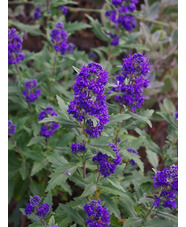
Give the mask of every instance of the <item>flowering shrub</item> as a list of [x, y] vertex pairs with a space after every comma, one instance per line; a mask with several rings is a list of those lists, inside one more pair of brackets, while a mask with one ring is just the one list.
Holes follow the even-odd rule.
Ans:
[[[23, 9], [22, 4], [26, 4], [21, 2], [10, 10], [8, 37], [9, 95], [8, 137], [9, 147], [9, 195], [10, 213], [9, 222], [16, 227], [25, 226], [35, 227], [88, 226], [92, 227], [153, 226], [177, 226], [178, 170], [178, 116], [176, 91], [177, 55], [176, 28], [172, 32], [175, 22], [170, 26], [166, 26], [166, 20], [171, 24], [176, 15], [170, 10], [175, 10], [171, 4], [162, 2], [146, 1], [143, 5], [137, 0], [109, 0], [99, 7], [81, 8], [76, 1], [48, 1], [31, 1], [24, 17], [20, 13]], [[170, 89], [170, 79], [175, 84]], [[172, 50], [165, 55], [167, 48]], [[170, 17], [165, 16], [168, 10]], [[159, 44], [153, 43], [149, 43], [155, 40]], [[165, 41], [161, 44], [161, 37]], [[28, 38], [30, 42], [28, 47]]]

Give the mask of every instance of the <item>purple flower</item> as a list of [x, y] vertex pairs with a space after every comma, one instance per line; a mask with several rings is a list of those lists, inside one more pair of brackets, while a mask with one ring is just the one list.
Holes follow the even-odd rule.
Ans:
[[109, 34], [112, 40], [110, 44], [114, 46], [117, 46], [119, 43], [119, 38], [116, 34], [108, 33], [107, 32], [108, 36]]
[[[139, 156], [138, 152], [134, 149], [133, 148], [129, 148], [126, 150], [130, 153], [133, 153], [137, 155], [138, 156]], [[137, 165], [137, 164], [132, 158], [129, 162], [129, 164], [133, 165], [133, 166]]]
[[115, 173], [116, 167], [116, 166], [120, 164], [122, 160], [119, 154], [119, 150], [116, 145], [112, 144], [110, 144], [108, 145], [112, 148], [116, 155], [116, 159], [113, 159], [106, 154], [102, 154], [100, 151], [96, 156], [94, 156], [92, 160], [93, 162], [96, 161], [99, 165], [99, 171], [105, 178]]
[[135, 27], [136, 29], [136, 22], [135, 17], [134, 17], [130, 15], [121, 15], [120, 17], [119, 15], [118, 22], [118, 23], [122, 25], [125, 30], [130, 31], [132, 31]]
[[122, 0], [112, 0], [112, 4], [116, 6], [120, 6], [122, 4]]
[[25, 211], [24, 209], [26, 216], [28, 215], [31, 215], [35, 208], [36, 207], [33, 207], [29, 202], [26, 206]]
[[[41, 127], [40, 134], [46, 138], [48, 138], [54, 134], [59, 127], [59, 124], [54, 121], [49, 121], [51, 122], [47, 122]], [[45, 110], [41, 111], [38, 117], [38, 120], [42, 120], [48, 116], [55, 116], [59, 115], [55, 111], [53, 107], [49, 106], [50, 107], [46, 107]]]
[[75, 47], [75, 45], [71, 43], [67, 43], [68, 36], [66, 30], [65, 32], [63, 23], [59, 22], [57, 23], [56, 24], [56, 28], [54, 29], [52, 29], [50, 36], [51, 36], [51, 40], [54, 44], [54, 46], [55, 50], [60, 52], [62, 54], [60, 55], [65, 55], [67, 51], [68, 52], [73, 53], [73, 51]]
[[37, 195], [36, 195], [30, 199], [30, 204], [33, 208], [34, 207], [38, 206], [41, 201], [41, 198]]
[[37, 100], [40, 95], [41, 95], [42, 91], [40, 89], [34, 90], [38, 85], [38, 83], [36, 79], [34, 79], [29, 81], [28, 81], [24, 83], [24, 86], [26, 90], [23, 91], [23, 95], [25, 96], [27, 102], [30, 103], [35, 102], [36, 98]]
[[106, 11], [105, 15], [113, 22], [117, 30], [121, 27], [128, 31], [132, 31], [136, 26], [136, 21], [134, 16], [128, 15], [128, 13], [133, 12], [136, 10], [136, 5], [138, 2], [138, 0], [124, 0], [126, 1], [120, 0], [112, 0], [112, 3], [115, 7], [115, 9], [113, 10]]
[[16, 127], [17, 127], [14, 123], [14, 126], [11, 120], [8, 120], [8, 134], [10, 135], [14, 135], [16, 131]]
[[97, 54], [93, 52], [90, 52], [89, 54], [89, 58], [94, 59], [98, 58], [97, 57]]
[[38, 210], [36, 214], [38, 217], [45, 218], [50, 211], [50, 209], [51, 209], [49, 204], [47, 203], [46, 203], [42, 204], [42, 205], [38, 207]]
[[65, 15], [66, 16], [68, 12], [68, 10], [66, 6], [61, 6], [60, 9], [62, 11], [63, 15]]
[[109, 215], [111, 214], [105, 206], [101, 206], [101, 202], [99, 199], [98, 201], [92, 200], [90, 203], [90, 205], [86, 204], [84, 206], [84, 212], [87, 214], [88, 218], [86, 219], [86, 223], [88, 223], [89, 227], [100, 227], [109, 226], [110, 224], [110, 220]]
[[116, 84], [118, 86], [114, 86], [111, 90], [111, 91], [118, 92], [118, 96], [117, 94], [114, 99], [121, 103], [128, 106], [134, 111], [138, 108], [142, 106], [144, 102], [143, 89], [149, 86], [150, 81], [146, 78], [146, 76], [150, 70], [150, 64], [148, 58], [144, 55], [140, 53], [135, 53], [137, 54], [131, 55], [130, 54], [128, 58], [123, 59], [124, 63], [123, 64], [121, 74], [115, 77], [117, 81]]
[[176, 198], [177, 200], [178, 188], [178, 166], [172, 165], [168, 168], [165, 168], [164, 170], [156, 172], [156, 173], [153, 179], [154, 181], [153, 186], [156, 188], [161, 188], [161, 192], [158, 198], [155, 194], [155, 201], [153, 202], [153, 206], [155, 206], [157, 208], [160, 204], [161, 203], [163, 207], [172, 209], [177, 207]]
[[18, 37], [17, 30], [14, 28], [10, 28], [12, 29], [8, 29], [8, 64], [19, 64], [20, 61], [24, 60], [25, 56], [26, 55], [21, 54], [22, 52], [22, 43], [23, 41], [21, 37], [19, 35]]
[[71, 144], [71, 149], [72, 153], [85, 152], [86, 150], [85, 146], [82, 144], [77, 144], [77, 140], [75, 144]]
[[70, 102], [67, 112], [79, 121], [85, 120], [85, 131], [91, 138], [99, 137], [103, 129], [105, 124], [109, 121], [108, 108], [106, 104], [105, 105], [106, 98], [104, 94], [105, 89], [104, 87], [108, 82], [108, 72], [103, 70], [103, 68], [100, 64], [92, 62], [87, 65], [89, 66], [83, 66], [80, 72], [77, 76], [76, 81], [73, 87], [74, 93], [74, 100]]
[[36, 8], [34, 14], [35, 19], [37, 20], [41, 18], [42, 17], [41, 10], [40, 8]]

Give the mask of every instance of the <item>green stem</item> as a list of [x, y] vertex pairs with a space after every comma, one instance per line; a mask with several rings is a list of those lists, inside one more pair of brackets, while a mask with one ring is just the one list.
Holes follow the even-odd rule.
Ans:
[[[55, 53], [54, 64], [53, 64], [51, 77], [53, 77], [55, 72], [55, 68], [57, 60], [57, 56], [58, 52], [56, 51]], [[53, 84], [51, 80], [50, 82], [50, 96], [52, 96], [52, 84]]]
[[50, 0], [46, 0], [47, 11], [49, 12], [49, 8]]
[[[143, 221], [147, 221], [146, 220], [148, 216], [151, 212], [153, 208], [153, 205], [148, 211], [146, 215], [144, 216]], [[142, 227], [142, 223], [141, 226]]]
[[57, 59], [58, 52], [56, 50], [55, 55], [54, 62], [52, 70], [52, 76], [54, 76], [54, 73]]
[[[120, 127], [121, 128], [117, 129], [115, 139], [114, 143], [115, 141], [115, 145], [117, 145], [117, 142], [119, 134], [120, 131], [123, 126], [124, 122], [124, 119], [121, 123]], [[121, 115], [122, 110], [122, 106], [120, 106], [119, 114], [120, 113]], [[119, 123], [117, 125], [119, 128]]]
[[86, 178], [86, 159], [83, 164], [83, 178]]
[[[83, 178], [86, 178], [86, 159], [83, 163]], [[82, 129], [81, 131], [82, 135], [85, 135], [86, 137], [85, 130], [85, 120], [84, 118], [83, 125], [81, 125]], [[83, 145], [85, 146], [86, 142], [87, 141], [83, 141]], [[85, 156], [85, 153], [83, 153], [83, 156]]]
[[48, 227], [47, 226], [41, 217], [39, 217], [39, 218], [41, 222], [44, 227]]
[[24, 157], [21, 152], [20, 152], [18, 147], [12, 135], [10, 135], [10, 136], [15, 148], [16, 148], [16, 150], [19, 154], [23, 160], [24, 161], [25, 161]]
[[17, 71], [20, 78], [22, 79], [23, 78], [18, 65], [16, 63], [15, 65], [16, 71]]
[[84, 12], [95, 12], [100, 13], [105, 10], [99, 9], [94, 9], [82, 8], [78, 8], [68, 7], [69, 10], [73, 12], [77, 12], [81, 11]]
[[98, 184], [101, 174], [100, 171], [97, 179], [96, 184]]
[[33, 121], [32, 108], [31, 103], [29, 103], [29, 109], [32, 121]]

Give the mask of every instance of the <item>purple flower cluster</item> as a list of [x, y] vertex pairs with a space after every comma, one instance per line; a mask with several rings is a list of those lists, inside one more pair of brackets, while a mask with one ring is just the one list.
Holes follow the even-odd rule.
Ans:
[[60, 9], [64, 16], [65, 15], [66, 16], [68, 12], [68, 10], [66, 6], [61, 6]]
[[83, 144], [79, 144], [78, 145], [77, 140], [75, 144], [71, 144], [71, 149], [72, 153], [85, 152], [86, 150], [85, 146]]
[[14, 126], [11, 120], [8, 120], [8, 134], [10, 135], [14, 135], [16, 131], [16, 126], [14, 123]]
[[22, 52], [22, 43], [23, 41], [21, 37], [19, 35], [18, 37], [17, 30], [14, 28], [10, 28], [12, 29], [8, 29], [8, 64], [19, 64], [20, 61], [24, 60], [25, 56], [26, 55], [21, 54]]
[[105, 206], [101, 206], [101, 202], [100, 200], [96, 201], [97, 200], [92, 200], [90, 203], [90, 205], [86, 204], [84, 206], [84, 212], [87, 214], [88, 218], [86, 219], [86, 223], [88, 223], [89, 227], [102, 227], [109, 226], [110, 224], [110, 220], [109, 215], [111, 214]]
[[140, 53], [137, 53], [133, 55], [129, 55], [129, 57], [124, 59], [123, 60], [122, 70], [121, 75], [115, 77], [117, 81], [116, 84], [118, 86], [114, 86], [111, 90], [112, 91], [117, 92], [120, 94], [115, 96], [115, 100], [116, 100], [121, 103], [128, 106], [135, 112], [136, 108], [142, 107], [144, 103], [143, 89], [149, 86], [150, 81], [146, 78], [146, 76], [150, 70], [150, 64], [148, 58], [144, 55]]
[[42, 17], [41, 10], [40, 8], [36, 8], [34, 14], [34, 18], [37, 20], [41, 18]]
[[112, 40], [110, 44], [114, 46], [117, 46], [119, 43], [119, 39], [118, 35], [110, 33], [108, 33], [107, 32], [108, 36], [109, 34]]
[[153, 177], [154, 182], [153, 186], [156, 188], [160, 188], [162, 189], [160, 195], [158, 196], [155, 195], [155, 199], [157, 199], [153, 202], [153, 206], [157, 207], [156, 208], [162, 203], [162, 206], [166, 208], [169, 207], [170, 209], [178, 207], [177, 206], [176, 199], [178, 192], [178, 166], [173, 165], [168, 168], [166, 168], [162, 171], [158, 171], [154, 177], [154, 179]]
[[89, 58], [94, 59], [98, 58], [97, 57], [97, 54], [93, 52], [90, 52], [89, 54]]
[[36, 98], [37, 100], [40, 95], [41, 95], [42, 91], [39, 89], [35, 90], [35, 89], [38, 85], [38, 83], [36, 79], [32, 79], [34, 80], [26, 81], [24, 84], [24, 86], [26, 90], [23, 91], [23, 95], [25, 96], [27, 102], [30, 103], [35, 102]]
[[[33, 197], [32, 197], [27, 205], [26, 204], [25, 213], [26, 215], [30, 215], [34, 212], [36, 208], [39, 204], [41, 202], [41, 198], [37, 195]], [[45, 218], [46, 216], [50, 211], [50, 205], [47, 203], [45, 203], [39, 206], [37, 211], [36, 214], [38, 217]]]
[[45, 218], [50, 211], [50, 205], [47, 203], [46, 203], [42, 204], [42, 205], [38, 207], [38, 210], [36, 214], [38, 217]]
[[60, 51], [61, 55], [65, 55], [67, 51], [68, 52], [73, 53], [73, 51], [75, 47], [76, 46], [72, 43], [67, 43], [68, 36], [66, 30], [65, 32], [63, 23], [59, 22], [57, 23], [56, 24], [56, 28], [54, 29], [52, 29], [50, 36], [51, 36], [51, 40], [54, 44], [54, 47], [56, 51]]
[[[139, 156], [138, 152], [134, 149], [133, 148], [129, 148], [126, 150], [130, 153], [133, 153], [137, 155], [138, 156]], [[129, 161], [130, 164], [134, 166], [138, 164], [132, 159]]]
[[[107, 11], [106, 11], [105, 15], [114, 23], [115, 27], [117, 30], [121, 27], [128, 31], [132, 31], [135, 27], [136, 29], [136, 21], [134, 16], [128, 14], [135, 11], [136, 9], [136, 5], [138, 2], [138, 0], [112, 0], [112, 3], [115, 9], [114, 9]], [[119, 37], [117, 37], [117, 35], [110, 34], [113, 35], [110, 37], [114, 40], [110, 44], [115, 46], [119, 44]]]
[[119, 150], [116, 145], [112, 144], [110, 144], [108, 145], [112, 148], [116, 155], [116, 159], [112, 159], [111, 157], [106, 154], [102, 154], [100, 151], [96, 156], [93, 157], [92, 161], [96, 161], [99, 165], [99, 171], [105, 178], [115, 173], [116, 167], [116, 166], [120, 164], [122, 160], [119, 154]]
[[105, 105], [106, 98], [104, 94], [105, 89], [104, 87], [108, 82], [108, 72], [104, 70], [102, 66], [97, 63], [93, 62], [88, 64], [88, 66], [83, 66], [80, 72], [77, 76], [76, 81], [73, 87], [74, 93], [74, 100], [70, 102], [67, 112], [70, 114], [79, 121], [84, 121], [85, 127], [85, 131], [91, 138], [99, 137], [103, 129], [105, 124], [109, 122], [108, 108], [106, 104]]
[[[57, 122], [52, 121], [51, 122], [47, 122], [41, 127], [40, 134], [46, 138], [48, 138], [53, 135], [53, 132], [54, 134], [59, 127], [59, 124], [55, 123]], [[53, 107], [49, 106], [50, 107], [46, 107], [45, 110], [41, 111], [38, 117], [39, 120], [42, 120], [48, 116], [56, 116], [58, 115], [57, 112], [55, 112]]]

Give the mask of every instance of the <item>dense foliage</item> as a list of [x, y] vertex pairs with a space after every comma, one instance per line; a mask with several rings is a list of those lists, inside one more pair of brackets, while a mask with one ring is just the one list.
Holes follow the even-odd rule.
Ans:
[[[92, 1], [92, 8], [79, 8], [78, 1], [56, 0], [35, 0], [29, 1], [9, 1], [8, 60], [9, 70], [9, 114], [8, 118], [9, 176], [8, 200], [10, 209], [9, 226], [49, 227], [82, 226], [140, 227], [144, 226], [153, 227], [177, 227], [178, 167], [178, 123], [177, 90], [177, 0], [145, 0], [143, 4], [137, 0], [104, 0], [101, 8], [96, 8], [97, 1]], [[86, 51], [79, 48], [79, 43], [75, 42], [77, 37], [83, 35], [85, 31], [93, 36], [99, 45], [94, 48], [89, 47]], [[33, 45], [38, 37], [43, 47], [36, 52], [24, 48], [24, 42], [29, 36]], [[71, 20], [69, 15], [83, 15], [83, 21]], [[29, 13], [28, 21], [27, 17], [26, 8]]]

